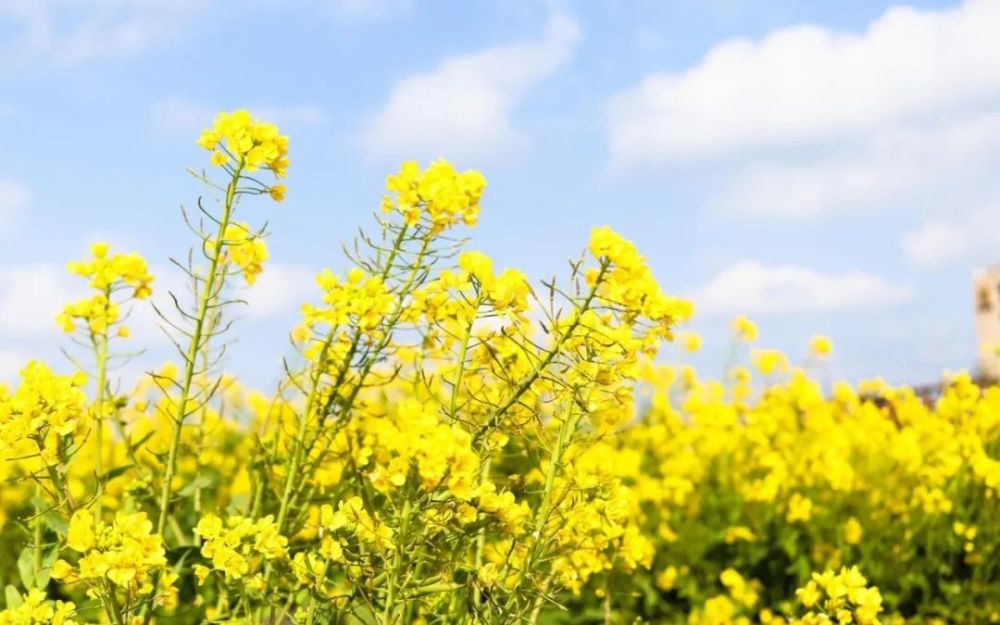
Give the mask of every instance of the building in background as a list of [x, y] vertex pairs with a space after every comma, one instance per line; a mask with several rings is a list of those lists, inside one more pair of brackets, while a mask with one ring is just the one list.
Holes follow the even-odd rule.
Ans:
[[979, 351], [979, 376], [992, 380], [1000, 379], [1000, 265], [976, 271], [973, 276], [973, 287], [976, 335]]

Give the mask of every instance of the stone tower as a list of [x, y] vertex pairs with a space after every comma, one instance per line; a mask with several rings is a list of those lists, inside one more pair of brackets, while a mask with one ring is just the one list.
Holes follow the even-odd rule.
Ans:
[[979, 350], [979, 365], [981, 375], [993, 380], [1000, 379], [1000, 309], [1000, 265], [975, 271], [973, 278], [973, 288], [976, 334]]

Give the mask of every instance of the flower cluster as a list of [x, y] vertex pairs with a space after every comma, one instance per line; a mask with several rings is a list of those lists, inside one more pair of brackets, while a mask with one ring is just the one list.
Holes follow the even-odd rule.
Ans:
[[[89, 287], [98, 292], [94, 295], [66, 305], [56, 320], [66, 333], [76, 331], [78, 322], [92, 334], [102, 334], [121, 320], [120, 309], [122, 301], [147, 299], [152, 293], [151, 284], [155, 278], [149, 273], [145, 259], [137, 253], [109, 255], [110, 246], [106, 243], [96, 243], [91, 246], [91, 259], [84, 261], [74, 261], [67, 264], [69, 272], [89, 279]], [[122, 325], [118, 325], [119, 336], [128, 336], [128, 330]], [[115, 296], [122, 291], [128, 291], [127, 296], [123, 298]]]
[[666, 333], [679, 322], [687, 320], [693, 312], [690, 302], [664, 294], [651, 272], [645, 259], [632, 243], [610, 228], [606, 226], [593, 229], [588, 247], [594, 257], [601, 261], [601, 267], [588, 269], [587, 282], [593, 286], [599, 282], [599, 277], [604, 277], [597, 294], [611, 306], [620, 308], [630, 315], [639, 315], [661, 325], [661, 332]]
[[37, 456], [46, 464], [50, 465], [58, 462], [63, 438], [75, 434], [83, 424], [83, 418], [86, 414], [86, 397], [82, 389], [87, 377], [81, 373], [68, 376], [57, 375], [44, 363], [33, 361], [21, 370], [20, 383], [12, 394], [0, 385], [0, 458], [12, 458], [23, 455]]
[[363, 500], [356, 496], [340, 502], [335, 512], [332, 505], [324, 505], [321, 509], [320, 524], [323, 529], [334, 532], [343, 529], [354, 535], [363, 543], [380, 552], [385, 552], [395, 548], [392, 530], [382, 521], [365, 510]]
[[89, 279], [89, 287], [101, 291], [111, 289], [120, 283], [132, 289], [132, 298], [143, 299], [152, 294], [151, 284], [154, 278], [149, 274], [145, 259], [137, 253], [117, 254], [109, 255], [110, 247], [108, 243], [99, 242], [91, 245], [92, 258], [86, 261], [72, 261], [67, 264], [67, 268], [70, 273]]
[[374, 419], [362, 426], [368, 437], [372, 452], [371, 481], [376, 489], [386, 492], [405, 487], [411, 475], [411, 467], [415, 467], [414, 477], [423, 489], [432, 492], [439, 489], [455, 499], [466, 501], [475, 493], [480, 471], [480, 458], [473, 450], [471, 437], [467, 431], [457, 426], [450, 426], [440, 421], [435, 407], [411, 399], [400, 402], [391, 415]]
[[254, 284], [258, 275], [263, 272], [263, 264], [269, 257], [269, 252], [262, 234], [251, 230], [248, 224], [242, 222], [229, 224], [223, 232], [219, 244], [222, 249], [222, 263], [229, 263], [235, 266], [248, 285]]
[[212, 570], [221, 572], [227, 580], [239, 580], [250, 577], [249, 587], [262, 590], [264, 580], [260, 573], [262, 565], [268, 561], [282, 559], [287, 556], [287, 538], [279, 534], [274, 517], [268, 516], [257, 520], [239, 516], [228, 517], [225, 521], [214, 515], [206, 515], [200, 519], [194, 531], [202, 538], [201, 554], [211, 562], [211, 568], [196, 564], [195, 572], [202, 584]]
[[402, 214], [406, 224], [413, 226], [424, 216], [435, 231], [444, 230], [460, 222], [471, 226], [478, 221], [479, 204], [487, 182], [481, 173], [473, 170], [458, 173], [448, 161], [438, 160], [422, 170], [417, 162], [409, 161], [403, 164], [398, 174], [388, 177], [387, 187], [390, 194], [383, 197], [382, 208], [385, 213], [396, 212]]
[[263, 236], [239, 219], [244, 195], [285, 196], [285, 187], [260, 183], [254, 169], [285, 176], [288, 141], [272, 126], [239, 111], [221, 115], [199, 141], [217, 167], [199, 174], [219, 203], [202, 202], [185, 272], [192, 301], [173, 293], [175, 317], [164, 316], [179, 357], [119, 392], [108, 339], [127, 314], [123, 303], [148, 296], [152, 278], [138, 255], [112, 255], [104, 244], [70, 270], [88, 279], [97, 296], [68, 306], [59, 321], [93, 347], [93, 360], [66, 377], [35, 361], [23, 369], [19, 384], [0, 387], [0, 578], [6, 585], [0, 623], [148, 623], [343, 623], [503, 625], [584, 622], [710, 625], [917, 625], [1000, 622], [996, 504], [1000, 497], [1000, 387], [978, 385], [966, 374], [952, 375], [934, 399], [880, 381], [829, 383], [832, 340], [818, 335], [803, 346], [803, 361], [762, 345], [754, 322], [736, 318], [723, 375], [706, 378], [681, 359], [702, 348], [701, 335], [681, 325], [692, 315], [691, 303], [665, 293], [636, 245], [610, 227], [595, 228], [568, 274], [534, 284], [517, 268], [497, 269], [486, 253], [466, 250], [458, 228], [476, 223], [486, 181], [440, 160], [423, 169], [411, 162], [389, 178], [377, 232], [361, 231], [343, 271], [319, 273], [317, 302], [305, 306], [275, 390], [256, 392], [221, 370], [234, 275], [252, 285], [269, 255]]
[[346, 281], [328, 269], [323, 271], [315, 278], [323, 293], [323, 308], [307, 305], [303, 306], [304, 325], [310, 329], [319, 324], [333, 327], [350, 325], [368, 331], [374, 330], [390, 310], [394, 300], [385, 283], [380, 277], [366, 275], [360, 268], [354, 268], [348, 273]]
[[827, 571], [821, 574], [815, 572], [807, 585], [797, 590], [796, 595], [799, 601], [809, 612], [800, 618], [792, 621], [792, 625], [822, 625], [835, 623], [839, 625], [847, 625], [853, 623], [860, 625], [876, 625], [880, 623], [878, 616], [882, 609], [882, 598], [878, 588], [868, 586], [867, 580], [856, 567], [844, 567], [837, 573]]
[[[90, 598], [103, 598], [116, 603], [119, 596], [123, 596], [127, 610], [134, 606], [139, 597], [152, 591], [156, 575], [160, 575], [167, 563], [163, 542], [160, 536], [154, 533], [152, 523], [144, 512], [129, 513], [120, 511], [111, 524], [96, 518], [90, 510], [83, 507], [74, 513], [69, 523], [65, 546], [78, 554], [76, 565], [61, 559], [52, 564], [52, 577], [68, 584], [82, 582], [87, 586]], [[170, 580], [161, 578], [161, 583]]]
[[74, 602], [54, 601], [49, 601], [44, 590], [35, 588], [30, 590], [26, 596], [22, 597], [8, 593], [8, 602], [12, 596], [21, 603], [17, 605], [8, 605], [6, 609], [0, 611], [0, 625], [75, 625], [76, 622], [73, 617], [77, 611]]
[[[216, 166], [228, 166], [252, 172], [261, 167], [268, 169], [278, 178], [286, 178], [289, 162], [287, 157], [289, 140], [287, 136], [280, 134], [278, 128], [273, 124], [255, 119], [248, 111], [243, 109], [228, 113], [221, 113], [217, 115], [211, 128], [205, 129], [197, 141], [198, 145], [204, 149], [212, 152], [211, 163]], [[279, 201], [284, 197], [284, 185], [279, 185], [278, 195], [275, 199]]]

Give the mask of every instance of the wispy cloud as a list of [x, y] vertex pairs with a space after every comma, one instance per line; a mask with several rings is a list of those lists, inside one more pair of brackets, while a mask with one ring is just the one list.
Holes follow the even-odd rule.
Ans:
[[[172, 134], [179, 131], [190, 132], [207, 126], [222, 107], [199, 103], [181, 98], [172, 97], [156, 103], [151, 112], [154, 132], [165, 134]], [[325, 124], [329, 119], [321, 107], [311, 104], [302, 104], [286, 106], [279, 106], [266, 104], [244, 106], [254, 115], [282, 126], [313, 126]]]
[[0, 382], [9, 382], [15, 379], [16, 375], [28, 361], [30, 357], [20, 351], [4, 349], [0, 349]]
[[907, 299], [911, 294], [909, 287], [888, 284], [883, 278], [861, 271], [837, 272], [825, 272], [793, 264], [766, 264], [750, 260], [738, 262], [722, 270], [703, 286], [690, 295], [699, 313], [708, 315], [741, 313], [756, 314], [780, 314], [875, 309]]
[[816, 156], [793, 154], [781, 159], [755, 159], [736, 169], [721, 192], [714, 196], [714, 205], [731, 212], [782, 218], [807, 218], [836, 213], [842, 214], [895, 205], [908, 198], [918, 198], [938, 189], [951, 202], [963, 201], [963, 194], [974, 197], [981, 191], [978, 187], [993, 179], [1000, 162], [1000, 111], [921, 128], [892, 127], [874, 130], [862, 139], [833, 144]]
[[778, 29], [758, 41], [739, 39], [718, 44], [695, 66], [680, 73], [654, 73], [637, 86], [616, 97], [611, 104], [611, 143], [613, 156], [620, 165], [654, 165], [748, 149], [791, 146], [837, 138], [844, 133], [862, 132], [907, 120], [917, 120], [933, 113], [978, 104], [1000, 94], [1000, 40], [995, 36], [1000, 22], [1000, 3], [995, 0], [969, 0], [957, 9], [924, 12], [906, 7], [892, 8], [860, 34], [843, 33], [812, 25]]
[[912, 199], [939, 202], [942, 198], [972, 197], [994, 177], [1000, 162], [1000, 12], [998, 0], [970, 0], [946, 11], [893, 7], [859, 33], [839, 32], [812, 24], [778, 29], [758, 40], [737, 39], [717, 44], [695, 65], [681, 72], [658, 72], [610, 100], [609, 127], [612, 163], [619, 170], [670, 168], [693, 171], [709, 181], [709, 203], [731, 212], [783, 218], [811, 218], [828, 214], [897, 206]]
[[363, 149], [371, 157], [414, 157], [431, 158], [443, 155], [457, 159], [493, 159], [507, 155], [525, 145], [528, 139], [517, 127], [512, 117], [515, 110], [529, 95], [533, 88], [568, 62], [581, 36], [580, 27], [572, 17], [558, 13], [550, 16], [542, 40], [504, 45], [446, 59], [433, 70], [406, 78], [395, 85], [387, 101], [368, 126], [362, 138]]
[[948, 218], [935, 217], [927, 220], [914, 229], [904, 233], [901, 238], [901, 246], [905, 256], [913, 264], [922, 267], [934, 267], [957, 261], [971, 261], [985, 263], [994, 262], [1000, 245], [1000, 231], [996, 228], [1000, 218], [1000, 203], [994, 203], [967, 210], [962, 207], [953, 210]]
[[182, 38], [197, 14], [209, 4], [208, 0], [0, 0], [0, 26], [7, 22], [12, 33], [0, 50], [10, 68], [29, 67], [36, 69], [41, 65], [60, 67], [73, 67], [96, 59], [135, 54], [166, 41]]
[[303, 302], [318, 300], [320, 292], [315, 279], [317, 272], [303, 267], [286, 265], [277, 263], [266, 264], [263, 272], [252, 287], [246, 290], [244, 297], [248, 306], [242, 314], [251, 319], [262, 319], [298, 310]]
[[59, 330], [55, 319], [64, 304], [83, 293], [83, 285], [77, 285], [63, 269], [54, 263], [11, 265], [0, 267], [0, 333], [15, 335], [57, 334]]

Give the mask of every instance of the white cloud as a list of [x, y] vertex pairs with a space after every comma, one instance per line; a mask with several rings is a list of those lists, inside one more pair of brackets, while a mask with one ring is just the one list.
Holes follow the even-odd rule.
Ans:
[[977, 115], [968, 119], [920, 129], [894, 127], [874, 130], [863, 139], [830, 146], [818, 159], [795, 154], [791, 159], [753, 161], [738, 169], [715, 199], [715, 203], [726, 210], [756, 215], [803, 218], [836, 212], [846, 212], [883, 205], [911, 196], [918, 197], [933, 189], [944, 189], [944, 196], [954, 196], [960, 189], [975, 193], [977, 181], [991, 180], [1000, 164], [1000, 112]]
[[362, 145], [367, 155], [375, 157], [434, 157], [444, 155], [454, 159], [489, 159], [510, 153], [525, 145], [527, 139], [514, 125], [511, 114], [536, 85], [556, 71], [568, 61], [580, 38], [580, 26], [567, 15], [553, 14], [548, 21], [544, 37], [539, 41], [505, 45], [447, 59], [432, 71], [408, 77], [396, 84], [386, 103], [370, 124], [362, 138]]
[[14, 334], [55, 334], [59, 331], [55, 318], [65, 303], [73, 299], [74, 294], [79, 294], [82, 290], [63, 269], [54, 264], [28, 264], [0, 267], [0, 332]]
[[[63, 305], [88, 294], [85, 281], [68, 273], [56, 263], [30, 264], [0, 266], [0, 341], [5, 345], [0, 351], [0, 383], [14, 380], [19, 370], [32, 358], [42, 359], [54, 365], [65, 364], [58, 347], [63, 346], [86, 362], [90, 359], [63, 334], [55, 320]], [[275, 317], [297, 311], [302, 302], [318, 297], [312, 272], [303, 268], [269, 263], [255, 285], [244, 291], [240, 286], [243, 280], [235, 279], [228, 296], [245, 298], [250, 306], [235, 305], [226, 311], [230, 318], [241, 317], [248, 322]], [[127, 387], [141, 374], [164, 360], [180, 358], [161, 328], [163, 322], [156, 314], [150, 301], [136, 301], [123, 311], [129, 314], [126, 324], [132, 333], [127, 340], [116, 340], [112, 351], [120, 355], [149, 350], [112, 372], [112, 379], [120, 379]], [[150, 270], [156, 277], [152, 300], [173, 322], [179, 318], [168, 292], [173, 291], [183, 305], [190, 304], [190, 295], [181, 271], [174, 266], [152, 266]]]
[[248, 305], [240, 313], [251, 319], [265, 318], [298, 310], [302, 303], [316, 299], [320, 292], [315, 280], [317, 272], [301, 267], [289, 266], [273, 263], [265, 264], [264, 270], [252, 287], [246, 290], [243, 296]]
[[13, 181], [0, 179], [0, 232], [9, 219], [24, 208], [30, 199], [30, 192], [23, 184]]
[[[155, 104], [152, 110], [153, 129], [160, 134], [173, 134], [179, 132], [191, 132], [208, 126], [217, 113], [225, 108], [196, 103], [182, 98], [170, 98]], [[255, 116], [283, 127], [294, 126], [313, 126], [325, 124], [328, 120], [325, 112], [317, 106], [310, 104], [303, 104], [287, 106], [261, 105], [245, 107]]]
[[[226, 318], [257, 320], [270, 318], [297, 311], [303, 302], [315, 298], [319, 291], [315, 284], [315, 272], [299, 267], [270, 262], [265, 264], [263, 272], [252, 286], [246, 286], [242, 278], [234, 277], [227, 281], [226, 299], [242, 299], [246, 304], [235, 303], [226, 309]], [[191, 293], [187, 278], [175, 265], [151, 266], [150, 270], [154, 277], [152, 302], [171, 322], [177, 322], [180, 316], [170, 295], [172, 293], [186, 310], [192, 307]], [[132, 314], [128, 323], [137, 346], [168, 344], [168, 340], [162, 329], [163, 321], [148, 302], [137, 302], [133, 305]]]
[[0, 350], [0, 383], [10, 383], [16, 379], [18, 373], [30, 359], [19, 351]]
[[95, 59], [134, 54], [165, 41], [182, 37], [195, 14], [208, 4], [208, 0], [0, 0], [0, 26], [5, 22], [13, 23], [13, 36], [8, 37], [8, 44], [0, 49], [9, 67], [36, 68], [39, 63], [53, 66], [72, 67]]
[[[65, 304], [86, 296], [88, 291], [84, 280], [67, 272], [64, 267], [55, 263], [0, 266], [0, 333], [14, 336], [25, 335], [58, 337], [62, 332], [55, 320]], [[148, 301], [137, 301], [122, 313], [130, 311], [127, 324], [131, 331], [136, 346], [162, 342], [164, 337], [157, 327], [158, 319]], [[166, 290], [173, 289], [179, 296], [183, 295], [183, 285], [174, 268], [151, 267], [151, 272], [156, 278], [153, 284], [154, 300], [161, 309], [172, 312]], [[113, 246], [112, 250], [121, 249]]]
[[910, 288], [890, 284], [881, 278], [864, 272], [826, 273], [809, 268], [791, 264], [766, 265], [755, 261], [741, 261], [730, 266], [716, 275], [705, 285], [690, 295], [698, 312], [710, 315], [743, 313], [752, 314], [773, 314], [873, 309], [904, 300], [910, 296]]
[[997, 224], [1000, 219], [1000, 206], [988, 206], [978, 210], [970, 211], [956, 210], [948, 219], [934, 218], [926, 221], [916, 229], [904, 233], [901, 239], [901, 245], [905, 256], [913, 264], [926, 267], [936, 266], [959, 260], [974, 260], [982, 262], [995, 262], [997, 251], [1000, 247], [1000, 232], [997, 228]]
[[911, 262], [920, 265], [936, 265], [959, 256], [966, 247], [970, 236], [968, 229], [951, 222], [932, 220], [923, 224], [916, 230], [905, 233], [902, 239], [902, 245], [904, 253]]
[[647, 77], [637, 86], [614, 98], [610, 105], [611, 145], [614, 162], [622, 167], [670, 164], [689, 159], [763, 148], [781, 148], [839, 139], [844, 133], [859, 134], [890, 124], [921, 121], [939, 114], [980, 105], [1000, 95], [1000, 3], [996, 0], [969, 0], [957, 8], [928, 12], [902, 7], [890, 9], [860, 34], [842, 33], [811, 25], [777, 29], [758, 41], [740, 39], [724, 42], [711, 49], [698, 65], [680, 73], [658, 73]]
[[[0, 334], [59, 335], [55, 318], [65, 304], [87, 294], [85, 281], [66, 272], [64, 268], [54, 263], [0, 266]], [[302, 303], [318, 294], [313, 270], [268, 262], [254, 286], [245, 289], [240, 279], [232, 280], [231, 296], [245, 299], [250, 306], [234, 306], [230, 314], [252, 319], [262, 319], [297, 310]], [[154, 276], [152, 301], [173, 321], [177, 315], [169, 295], [172, 291], [182, 304], [188, 303], [189, 292], [185, 278], [177, 267], [171, 266], [151, 266], [150, 271]], [[166, 340], [158, 326], [161, 322], [149, 302], [139, 301], [132, 304], [128, 324], [137, 345], [161, 343]]]

